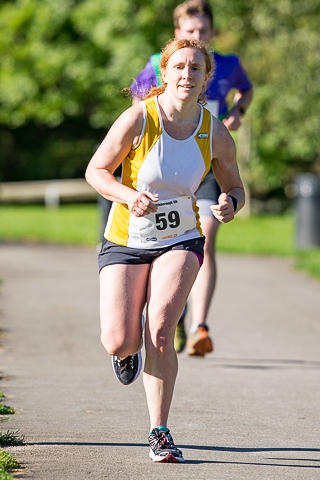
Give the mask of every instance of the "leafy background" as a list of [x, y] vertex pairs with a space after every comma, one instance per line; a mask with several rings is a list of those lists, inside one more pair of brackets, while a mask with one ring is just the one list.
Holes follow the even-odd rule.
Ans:
[[[0, 82], [0, 181], [32, 180], [82, 177], [86, 166], [96, 146], [101, 140], [116, 117], [131, 104], [131, 100], [123, 91], [146, 63], [149, 55], [159, 50], [173, 34], [172, 11], [179, 1], [167, 0], [31, 0], [0, 1], [0, 53], [1, 59]], [[237, 53], [254, 84], [254, 100], [245, 118], [243, 127], [235, 137], [238, 144], [239, 157], [252, 196], [261, 199], [283, 194], [298, 172], [313, 172], [320, 175], [320, 146], [318, 138], [320, 129], [320, 4], [318, 0], [249, 0], [242, 2], [235, 0], [217, 0], [212, 3], [215, 14], [216, 37], [213, 44], [218, 51]]]

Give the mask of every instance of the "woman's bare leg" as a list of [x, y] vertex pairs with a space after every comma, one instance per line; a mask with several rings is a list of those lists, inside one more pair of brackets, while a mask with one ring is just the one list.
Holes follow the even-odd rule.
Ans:
[[147, 320], [145, 334], [146, 359], [143, 378], [152, 429], [160, 424], [166, 427], [177, 373], [177, 357], [173, 343], [175, 328], [187, 300], [191, 288], [199, 270], [199, 261], [196, 255], [192, 251], [168, 251], [153, 262], [150, 273], [147, 304]]
[[142, 348], [141, 340], [142, 336], [141, 319], [142, 312], [145, 305], [147, 293], [147, 285], [150, 266], [146, 264], [140, 265], [125, 265], [118, 264], [106, 266], [102, 269], [100, 275], [100, 308], [101, 340], [108, 353], [122, 358], [136, 353]]

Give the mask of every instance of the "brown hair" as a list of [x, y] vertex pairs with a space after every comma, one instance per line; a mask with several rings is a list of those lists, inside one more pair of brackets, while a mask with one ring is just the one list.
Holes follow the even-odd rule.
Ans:
[[[185, 38], [181, 39], [174, 39], [169, 41], [165, 46], [162, 51], [160, 66], [161, 71], [166, 69], [169, 60], [173, 53], [180, 49], [185, 48], [194, 48], [201, 51], [203, 55], [205, 60], [206, 72], [206, 84], [214, 72], [214, 63], [212, 53], [204, 42], [194, 39], [190, 39]], [[144, 99], [152, 97], [158, 95], [162, 94], [166, 90], [166, 85], [162, 85], [164, 86], [152, 87], [144, 97]], [[202, 93], [197, 100], [201, 103], [205, 103], [205, 99]]]
[[174, 28], [180, 28], [180, 22], [179, 24], [181, 18], [189, 17], [202, 16], [207, 18], [210, 22], [212, 29], [214, 25], [214, 16], [213, 11], [210, 5], [207, 1], [203, 0], [188, 0], [178, 5], [174, 10], [173, 15]]

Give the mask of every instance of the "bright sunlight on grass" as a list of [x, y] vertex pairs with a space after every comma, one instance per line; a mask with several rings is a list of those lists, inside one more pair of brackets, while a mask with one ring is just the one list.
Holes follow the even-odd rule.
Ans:
[[221, 225], [219, 231], [217, 238], [217, 250], [223, 252], [232, 252], [252, 254], [275, 255], [286, 256], [294, 254], [294, 226], [293, 217], [289, 215], [253, 215], [247, 218], [239, 216], [229, 223], [225, 225]]
[[[0, 240], [5, 241], [39, 242], [46, 243], [79, 245], [95, 247], [99, 241], [100, 223], [100, 214], [97, 204], [63, 205], [55, 209], [50, 209], [40, 205], [16, 206], [1, 206], [0, 213]], [[320, 249], [316, 248], [300, 251], [295, 248], [294, 239], [294, 216], [289, 214], [283, 215], [263, 214], [265, 215], [252, 215], [247, 218], [240, 215], [236, 217], [234, 221], [220, 227], [217, 239], [217, 248], [218, 252], [243, 254], [291, 256], [296, 258], [298, 268], [305, 271], [314, 276], [320, 278]]]
[[10, 206], [1, 206], [0, 215], [0, 239], [10, 241], [39, 242], [63, 244], [88, 245], [94, 245], [98, 243], [98, 236], [99, 224], [98, 220], [99, 214], [97, 206], [93, 204], [84, 204], [82, 205], [64, 205], [58, 208], [47, 208], [42, 205]]

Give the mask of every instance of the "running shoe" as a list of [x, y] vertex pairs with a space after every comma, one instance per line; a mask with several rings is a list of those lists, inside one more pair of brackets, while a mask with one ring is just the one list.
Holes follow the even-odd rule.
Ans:
[[180, 321], [182, 322], [179, 322], [176, 328], [174, 338], [174, 348], [176, 352], [177, 353], [181, 353], [184, 349], [186, 345], [187, 338], [185, 330], [184, 321]]
[[187, 309], [187, 305], [186, 305], [182, 313], [175, 331], [174, 340], [174, 348], [177, 353], [179, 353], [183, 351], [186, 345], [187, 337], [185, 329], [184, 320], [186, 313]]
[[154, 462], [171, 463], [178, 463], [185, 462], [181, 451], [175, 446], [169, 429], [162, 429], [155, 428], [150, 432], [149, 437], [150, 451], [149, 456]]
[[187, 354], [190, 356], [204, 356], [205, 354], [213, 352], [214, 346], [213, 348], [213, 343], [208, 333], [208, 327], [204, 324], [199, 324], [197, 331], [190, 336], [187, 341]]
[[126, 357], [122, 359], [116, 356], [112, 356], [111, 358], [113, 370], [118, 380], [124, 385], [129, 385], [135, 381], [138, 377], [141, 371], [142, 365], [142, 356], [140, 351], [136, 354], [132, 355]]
[[[140, 351], [136, 354], [132, 355], [126, 357], [122, 359], [116, 356], [111, 356], [111, 360], [114, 373], [118, 380], [124, 385], [129, 385], [135, 381], [138, 377], [141, 371], [142, 367], [142, 356]], [[142, 335], [143, 335], [145, 323], [145, 318], [143, 314], [141, 319], [142, 329]]]

